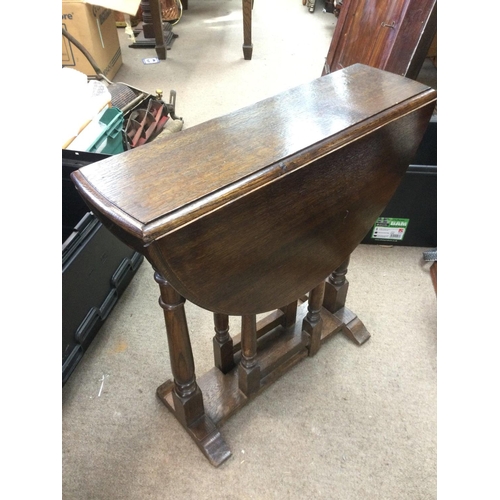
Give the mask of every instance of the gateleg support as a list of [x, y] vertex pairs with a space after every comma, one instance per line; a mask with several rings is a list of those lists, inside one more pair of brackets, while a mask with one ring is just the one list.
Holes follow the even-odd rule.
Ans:
[[257, 344], [256, 315], [254, 314], [242, 316], [241, 347], [241, 358], [238, 369], [238, 379], [239, 389], [248, 397], [257, 392], [260, 388], [260, 380], [261, 378], [260, 367], [257, 361]]

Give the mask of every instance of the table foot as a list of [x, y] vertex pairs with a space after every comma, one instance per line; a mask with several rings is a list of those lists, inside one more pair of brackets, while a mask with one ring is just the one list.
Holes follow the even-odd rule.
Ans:
[[213, 466], [218, 467], [228, 459], [232, 455], [228, 446], [213, 421], [205, 414], [201, 415], [198, 419], [187, 426], [176, 412], [173, 395], [174, 385], [173, 381], [169, 380], [157, 388], [157, 396], [174, 415], [191, 437], [200, 450]]
[[342, 324], [342, 332], [351, 340], [360, 346], [370, 338], [370, 334], [367, 330], [364, 325], [354, 313], [345, 307], [346, 300], [349, 283], [346, 278], [350, 257], [349, 257], [325, 280], [325, 291], [323, 307], [333, 314]]
[[359, 318], [355, 318], [343, 327], [343, 332], [346, 336], [359, 345], [361, 345], [367, 341], [371, 336], [362, 322]]
[[246, 60], [250, 60], [252, 59], [253, 45], [253, 44], [249, 45], [243, 45], [243, 49], [244, 59]]
[[362, 345], [369, 339], [371, 335], [366, 328], [361, 320], [350, 309], [343, 307], [332, 315], [341, 322], [342, 326], [341, 330], [348, 338], [358, 345]]

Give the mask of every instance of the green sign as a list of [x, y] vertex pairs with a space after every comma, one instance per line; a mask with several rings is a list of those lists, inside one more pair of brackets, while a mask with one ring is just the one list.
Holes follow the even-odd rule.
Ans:
[[402, 241], [406, 232], [409, 223], [409, 219], [380, 217], [377, 220], [373, 228], [371, 238], [380, 241]]

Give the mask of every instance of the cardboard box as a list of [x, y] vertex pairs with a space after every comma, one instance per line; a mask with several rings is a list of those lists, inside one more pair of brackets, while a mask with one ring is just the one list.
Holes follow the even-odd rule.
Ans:
[[[62, 0], [62, 26], [89, 52], [104, 76], [111, 80], [122, 65], [122, 57], [114, 14], [111, 9], [89, 3], [85, 0]], [[96, 76], [96, 72], [84, 54], [64, 36], [62, 36], [62, 66], [71, 67], [89, 76]]]

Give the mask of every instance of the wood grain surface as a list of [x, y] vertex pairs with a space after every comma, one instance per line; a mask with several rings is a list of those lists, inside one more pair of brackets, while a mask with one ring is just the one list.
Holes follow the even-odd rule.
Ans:
[[435, 104], [437, 92], [417, 82], [364, 65], [354, 65], [250, 106], [142, 147], [85, 167], [74, 173], [73, 180], [83, 197], [106, 226], [126, 243], [142, 252], [157, 270], [183, 296], [198, 305], [215, 312], [229, 314], [256, 314], [284, 306], [315, 287], [345, 260], [364, 237], [393, 195], [422, 138]]

